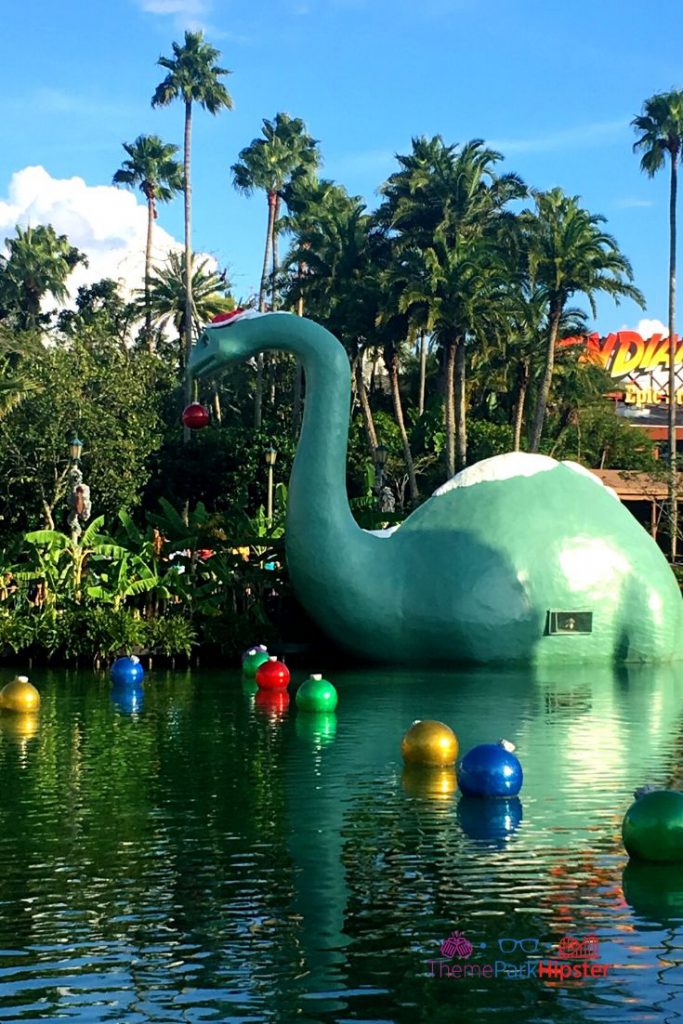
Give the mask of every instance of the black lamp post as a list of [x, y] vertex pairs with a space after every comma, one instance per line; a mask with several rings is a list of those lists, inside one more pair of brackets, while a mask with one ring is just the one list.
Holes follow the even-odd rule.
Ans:
[[375, 468], [375, 490], [378, 497], [380, 496], [384, 482], [384, 471], [388, 456], [388, 450], [384, 445], [380, 444], [374, 448], [373, 456]]
[[267, 518], [269, 525], [272, 523], [273, 511], [273, 479], [274, 467], [277, 456], [276, 450], [271, 446], [264, 454], [265, 461], [267, 466], [268, 476], [267, 505]]

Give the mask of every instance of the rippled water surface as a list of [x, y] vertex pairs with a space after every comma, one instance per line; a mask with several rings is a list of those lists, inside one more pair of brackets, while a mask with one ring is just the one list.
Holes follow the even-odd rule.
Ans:
[[[359, 671], [335, 673], [340, 700], [336, 716], [312, 716], [263, 702], [234, 673], [150, 674], [141, 703], [118, 698], [102, 675], [34, 674], [44, 701], [38, 723], [18, 716], [0, 715], [0, 1021], [225, 1022], [490, 1022], [683, 1021], [683, 871], [626, 864], [619, 827], [636, 785], [683, 782], [683, 668], [553, 670], [535, 673]], [[526, 777], [520, 800], [501, 804], [459, 799], [452, 772], [406, 773], [400, 759], [400, 737], [415, 718], [439, 718], [454, 727], [463, 749], [504, 736], [516, 742]], [[540, 964], [556, 958], [562, 937], [597, 935], [604, 977], [560, 980], [536, 976]], [[455, 930], [473, 946], [471, 955], [444, 959], [439, 948]]]

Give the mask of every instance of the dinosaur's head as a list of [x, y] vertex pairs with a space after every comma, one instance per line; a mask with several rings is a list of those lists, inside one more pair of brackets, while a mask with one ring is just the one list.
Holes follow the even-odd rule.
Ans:
[[204, 329], [191, 353], [188, 370], [191, 377], [201, 377], [215, 372], [229, 363], [245, 361], [267, 347], [267, 336], [266, 323], [274, 317], [288, 314], [260, 313], [255, 310], [239, 310], [218, 317]]

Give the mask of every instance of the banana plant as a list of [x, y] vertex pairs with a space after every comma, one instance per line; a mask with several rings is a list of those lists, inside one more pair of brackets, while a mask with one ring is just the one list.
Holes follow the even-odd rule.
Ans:
[[108, 536], [100, 532], [104, 524], [104, 515], [94, 520], [77, 540], [56, 530], [39, 530], [26, 534], [25, 539], [31, 555], [35, 560], [34, 567], [16, 574], [18, 579], [32, 580], [43, 585], [43, 604], [50, 605], [69, 596], [77, 603], [81, 603], [83, 579], [89, 559], [93, 557], [115, 560], [122, 558], [126, 551]]
[[115, 558], [102, 558], [98, 555], [94, 555], [90, 564], [91, 571], [97, 582], [86, 587], [86, 592], [89, 597], [103, 604], [111, 605], [115, 611], [119, 610], [124, 602], [141, 594], [156, 591], [159, 598], [169, 598], [170, 592], [164, 584], [154, 564], [150, 565], [140, 556], [120, 548], [121, 554]]

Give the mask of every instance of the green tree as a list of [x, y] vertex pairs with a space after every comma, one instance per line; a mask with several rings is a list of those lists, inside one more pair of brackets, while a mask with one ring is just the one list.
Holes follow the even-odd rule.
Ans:
[[139, 187], [146, 199], [148, 215], [144, 271], [145, 293], [145, 338], [148, 350], [152, 351], [152, 331], [149, 292], [154, 222], [157, 218], [157, 202], [170, 202], [174, 195], [183, 190], [183, 169], [174, 157], [178, 151], [178, 146], [165, 143], [156, 135], [141, 135], [132, 143], [124, 143], [123, 147], [128, 156], [113, 176], [113, 183], [131, 188]]
[[[151, 275], [147, 295], [140, 295], [141, 304], [148, 305], [152, 324], [162, 333], [172, 324], [179, 337], [178, 364], [184, 372], [186, 351], [184, 341], [187, 335], [186, 318], [187, 314], [186, 293], [185, 254], [171, 251], [163, 265], [154, 268]], [[190, 278], [191, 290], [191, 329], [197, 331], [215, 315], [233, 308], [234, 303], [226, 293], [228, 289], [225, 272], [210, 270], [208, 257], [199, 261], [194, 261]]]
[[[191, 195], [191, 149], [192, 107], [195, 102], [214, 116], [224, 109], [232, 109], [232, 99], [221, 78], [231, 72], [215, 64], [221, 53], [204, 40], [203, 32], [186, 31], [184, 45], [172, 42], [173, 57], [160, 57], [157, 63], [168, 71], [166, 78], [158, 85], [152, 99], [152, 107], [164, 106], [180, 98], [185, 107], [184, 138], [185, 274], [185, 358], [183, 362], [187, 364], [192, 344], [192, 302]], [[187, 402], [192, 401], [191, 383], [188, 378], [185, 385], [185, 398]], [[185, 439], [188, 440], [189, 432], [185, 430]]]
[[[277, 309], [277, 280], [279, 268], [278, 249], [278, 232], [280, 224], [280, 207], [288, 186], [297, 178], [310, 178], [320, 162], [318, 144], [308, 133], [304, 122], [299, 118], [291, 118], [287, 113], [277, 113], [273, 122], [264, 118], [261, 138], [256, 138], [240, 152], [237, 163], [231, 167], [235, 189], [249, 196], [258, 190], [266, 193], [268, 207], [267, 231], [258, 300], [259, 311], [265, 311], [270, 261], [270, 277], [271, 309]], [[254, 427], [260, 430], [262, 419], [262, 397], [263, 355], [259, 354], [257, 361], [257, 380], [254, 410]]]
[[96, 338], [105, 336], [112, 339], [116, 339], [122, 351], [127, 352], [132, 339], [131, 334], [134, 325], [139, 319], [139, 309], [134, 302], [124, 300], [118, 282], [105, 278], [92, 284], [79, 287], [77, 292], [75, 309], [63, 309], [59, 314], [57, 322], [58, 329], [68, 338], [85, 337], [94, 334]]
[[112, 517], [120, 509], [135, 507], [153, 470], [151, 458], [162, 442], [161, 412], [165, 395], [170, 392], [173, 381], [163, 362], [143, 352], [124, 353], [116, 340], [92, 328], [81, 337], [70, 339], [68, 346], [54, 345], [31, 354], [30, 376], [36, 388], [0, 422], [0, 476], [3, 481], [2, 533], [24, 531], [42, 524], [51, 529], [64, 523], [69, 470], [68, 442], [74, 430], [84, 439], [83, 472], [91, 490], [94, 512]]
[[41, 313], [41, 302], [49, 295], [58, 302], [63, 302], [68, 296], [67, 281], [74, 268], [80, 264], [87, 265], [86, 257], [76, 248], [71, 246], [66, 236], [57, 234], [51, 225], [39, 225], [35, 228], [16, 226], [16, 237], [6, 239], [7, 255], [0, 256], [0, 321], [7, 321], [8, 325], [20, 331], [38, 330], [49, 321], [51, 315]]
[[641, 169], [652, 177], [665, 165], [667, 153], [670, 162], [669, 217], [669, 278], [668, 301], [669, 358], [669, 497], [671, 521], [670, 538], [670, 552], [672, 561], [676, 561], [678, 534], [676, 404], [675, 398], [676, 388], [675, 363], [676, 345], [675, 324], [676, 242], [676, 218], [678, 169], [683, 141], [683, 91], [676, 90], [666, 93], [656, 94], [645, 101], [642, 114], [633, 119], [632, 124], [640, 136], [634, 145], [634, 151], [641, 152]]
[[394, 238], [394, 255], [388, 277], [399, 311], [407, 315], [414, 328], [432, 333], [444, 351], [444, 390], [446, 433], [446, 468], [449, 476], [466, 464], [466, 374], [467, 346], [481, 329], [483, 319], [511, 271], [507, 245], [500, 244], [501, 221], [507, 221], [506, 203], [525, 194], [525, 187], [516, 175], [496, 175], [495, 166], [503, 157], [475, 139], [460, 147], [445, 144], [440, 135], [433, 138], [416, 138], [410, 154], [398, 156], [399, 168], [380, 189], [385, 198], [377, 217]]
[[547, 192], [536, 192], [535, 197], [536, 212], [526, 211], [521, 217], [527, 247], [531, 288], [540, 288], [547, 305], [547, 326], [544, 367], [537, 394], [530, 444], [532, 453], [539, 450], [554, 371], [556, 348], [561, 321], [567, 304], [573, 296], [581, 295], [586, 298], [594, 315], [597, 294], [603, 293], [612, 296], [618, 304], [620, 297], [629, 297], [642, 306], [645, 302], [641, 293], [632, 283], [633, 277], [631, 265], [619, 249], [616, 240], [601, 228], [606, 218], [588, 212], [579, 205], [579, 196], [569, 197], [559, 187]]

